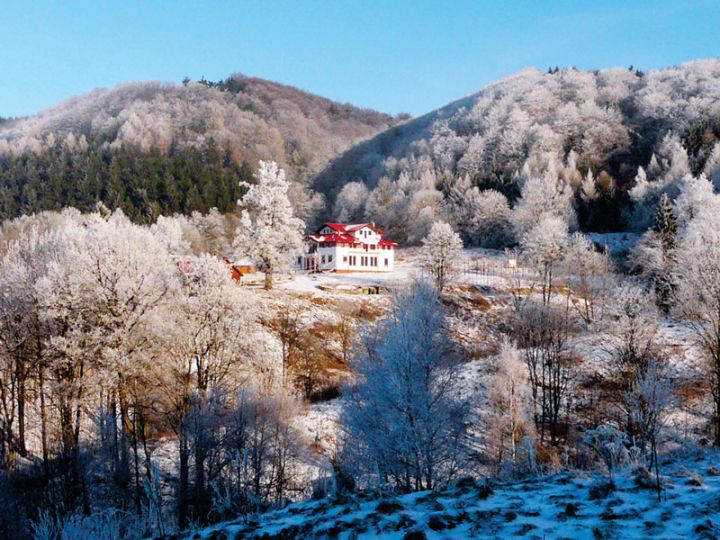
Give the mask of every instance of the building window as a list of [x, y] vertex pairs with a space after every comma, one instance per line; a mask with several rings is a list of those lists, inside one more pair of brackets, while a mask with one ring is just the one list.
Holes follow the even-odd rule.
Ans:
[[324, 256], [326, 255], [322, 255], [321, 258], [321, 263], [324, 264], [325, 264], [326, 257]]
[[385, 258], [384, 261], [384, 266], [387, 267], [389, 266], [389, 262], [388, 258]]
[[333, 259], [333, 255], [328, 255], [328, 263], [332, 263]]
[[297, 264], [300, 265], [302, 264], [302, 256], [298, 256], [297, 260]]
[[343, 256], [343, 263], [347, 263], [348, 262], [348, 258], [347, 256]]

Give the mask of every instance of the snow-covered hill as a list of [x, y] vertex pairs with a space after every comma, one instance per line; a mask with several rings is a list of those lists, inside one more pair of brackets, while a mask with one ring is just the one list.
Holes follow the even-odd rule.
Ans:
[[[431, 165], [440, 176], [446, 173], [456, 179], [465, 175], [492, 186], [494, 182], [508, 182], [529, 156], [550, 152], [564, 156], [572, 148], [584, 172], [590, 166], [605, 170], [620, 180], [633, 180], [637, 165], [646, 165], [651, 153], [666, 134], [671, 131], [683, 136], [697, 170], [707, 157], [708, 144], [718, 139], [713, 135], [720, 91], [720, 59], [706, 59], [644, 73], [631, 68], [609, 68], [596, 71], [584, 71], [573, 68], [543, 72], [537, 69], [527, 69], [489, 85], [482, 90], [401, 125], [395, 126], [352, 148], [337, 158], [317, 178], [318, 189], [334, 194], [347, 181], [361, 179], [373, 188], [383, 174], [395, 178], [403, 169], [416, 176]], [[693, 128], [703, 125], [705, 139], [701, 144], [693, 137]]]
[[71, 151], [83, 152], [90, 145], [105, 144], [111, 147], [135, 146], [145, 151], [159, 149], [165, 152], [173, 143], [185, 147], [201, 147], [209, 140], [231, 149], [238, 162], [244, 160], [273, 159], [281, 164], [293, 179], [302, 180], [319, 171], [330, 159], [356, 142], [391, 126], [396, 121], [389, 115], [336, 102], [289, 86], [237, 74], [219, 83], [188, 83], [182, 85], [149, 81], [125, 83], [110, 89], [97, 89], [87, 94], [74, 97], [26, 118], [0, 123], [0, 155], [39, 152], [63, 141]]
[[519, 482], [493, 485], [464, 480], [441, 492], [423, 492], [396, 497], [351, 496], [330, 498], [291, 505], [283, 509], [247, 519], [241, 518], [196, 531], [178, 538], [222, 540], [226, 539], [355, 538], [423, 539], [460, 538], [647, 538], [664, 539], [687, 538], [718, 538], [720, 534], [720, 469], [716, 465], [719, 455], [712, 453], [677, 460], [665, 465], [664, 473], [665, 489], [660, 502], [647, 477], [637, 471], [626, 470], [615, 476], [613, 489], [607, 478], [596, 473], [563, 473]]

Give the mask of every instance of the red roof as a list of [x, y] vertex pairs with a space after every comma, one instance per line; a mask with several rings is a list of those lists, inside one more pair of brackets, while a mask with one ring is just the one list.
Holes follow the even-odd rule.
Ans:
[[354, 232], [366, 227], [371, 229], [381, 236], [385, 232], [371, 223], [350, 224], [330, 223], [325, 223], [318, 229], [318, 233], [319, 232], [326, 227], [331, 229], [340, 233]]
[[324, 223], [318, 230], [318, 232], [326, 227], [327, 227], [335, 231], [340, 232], [342, 233], [347, 231], [347, 225], [343, 224], [333, 223]]
[[347, 234], [328, 234], [324, 235], [307, 235], [306, 237], [317, 242], [342, 243], [355, 243], [359, 242], [356, 238], [351, 235]]
[[379, 246], [380, 245], [397, 246], [398, 244], [396, 242], [389, 240], [385, 239], [381, 239], [379, 242]]
[[[371, 223], [349, 224], [332, 223], [328, 222], [323, 224], [318, 230], [316, 234], [306, 235], [306, 238], [317, 242], [338, 243], [364, 243], [360, 239], [353, 237], [352, 233], [367, 227], [371, 229], [380, 235], [384, 234], [383, 230], [376, 227]], [[387, 239], [380, 239], [377, 245], [384, 246], [397, 246], [397, 243]], [[324, 228], [328, 228], [336, 232], [329, 234], [319, 234]]]
[[[351, 235], [347, 234], [336, 234], [319, 235], [306, 235], [307, 239], [317, 242], [336, 243], [348, 243], [350, 244], [363, 243]], [[397, 243], [386, 239], [381, 239], [377, 244], [381, 246], [397, 246]]]

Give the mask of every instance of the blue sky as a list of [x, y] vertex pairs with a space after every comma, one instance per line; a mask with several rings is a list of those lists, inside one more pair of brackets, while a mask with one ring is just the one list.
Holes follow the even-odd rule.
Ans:
[[216, 80], [237, 72], [283, 82], [327, 97], [392, 113], [422, 114], [525, 67], [574, 66], [585, 69], [634, 65], [645, 70], [720, 54], [720, 2], [704, 0], [648, 1], [540, 1], [514, 2], [393, 0], [333, 1], [306, 0], [224, 1], [113, 1], [34, 0], [30, 2], [0, 0], [0, 116], [27, 115], [68, 97], [129, 80], [179, 81], [185, 76]]

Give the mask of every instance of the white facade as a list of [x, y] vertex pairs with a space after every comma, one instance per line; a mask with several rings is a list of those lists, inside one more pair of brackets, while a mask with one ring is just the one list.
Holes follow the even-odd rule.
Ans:
[[330, 223], [326, 223], [318, 230], [317, 234], [307, 235], [305, 241], [305, 251], [296, 257], [296, 268], [303, 270], [318, 271], [359, 272], [386, 272], [393, 271], [394, 265], [394, 251], [397, 244], [382, 237], [383, 231], [369, 223], [352, 225]]

